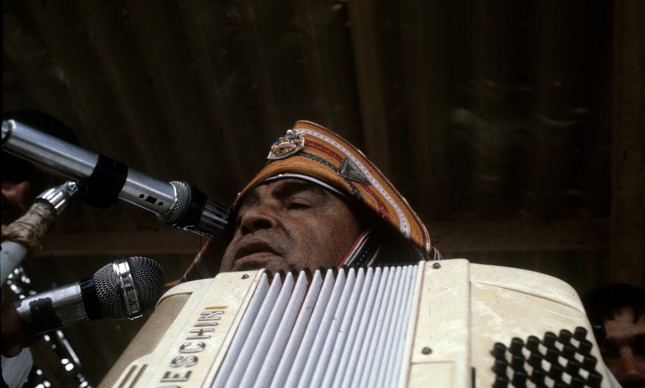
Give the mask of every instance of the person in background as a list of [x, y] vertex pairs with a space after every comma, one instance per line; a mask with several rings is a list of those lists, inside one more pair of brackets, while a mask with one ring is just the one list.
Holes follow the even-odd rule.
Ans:
[[[0, 295], [0, 329], [2, 340], [2, 378], [14, 386], [20, 386], [20, 382], [13, 384], [13, 380], [22, 378], [22, 373], [17, 372], [18, 368], [28, 367], [25, 386], [67, 386], [71, 384], [77, 385], [85, 380], [84, 370], [72, 360], [71, 370], [65, 369], [65, 365], [60, 362], [60, 358], [70, 347], [62, 331], [46, 340], [41, 336], [25, 337], [13, 302], [21, 295], [26, 296], [37, 291], [31, 289], [28, 275], [20, 265], [3, 285]], [[5, 240], [6, 227], [24, 215], [32, 206], [36, 197], [44, 191], [61, 184], [63, 179], [54, 175], [49, 171], [2, 151], [2, 239]], [[33, 126], [46, 129], [50, 135], [77, 145], [78, 140], [70, 128], [58, 120], [44, 113], [36, 111], [3, 112], [3, 119], [16, 119]]]
[[[2, 203], [2, 219], [3, 241], [5, 228], [22, 216], [29, 210], [37, 196], [45, 190], [60, 184], [61, 180], [38, 168], [31, 163], [3, 151], [1, 155], [2, 163], [2, 178], [1, 183]], [[20, 352], [21, 347], [19, 343], [14, 342], [9, 338], [22, 338], [22, 332], [20, 326], [16, 324], [16, 313], [11, 300], [15, 299], [7, 286], [2, 284], [2, 313], [0, 317], [2, 321], [2, 355], [7, 356], [14, 356]], [[17, 119], [26, 123], [50, 130], [52, 135], [70, 142], [77, 143], [75, 135], [65, 124], [44, 113], [35, 111], [3, 112], [3, 119]], [[35, 341], [31, 338], [30, 343]]]
[[614, 283], [594, 289], [585, 294], [582, 299], [590, 321], [594, 327], [598, 341], [604, 361], [619, 383], [624, 387], [645, 387], [645, 289], [622, 283]]
[[[30, 163], [11, 155], [2, 152], [2, 179], [1, 183], [2, 203], [2, 219], [3, 241], [5, 227], [25, 214], [32, 204], [35, 197], [48, 187], [58, 183], [38, 170]], [[31, 339], [21, 344], [9, 339], [23, 337], [22, 330], [17, 319], [17, 315], [12, 301], [15, 297], [7, 285], [2, 284], [1, 301], [1, 312], [0, 317], [2, 337], [2, 355], [8, 357], [16, 356], [21, 351], [22, 347], [33, 343], [36, 339]]]

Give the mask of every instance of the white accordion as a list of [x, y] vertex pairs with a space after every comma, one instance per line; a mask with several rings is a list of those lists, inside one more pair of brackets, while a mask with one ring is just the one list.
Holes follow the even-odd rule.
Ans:
[[474, 264], [462, 259], [421, 262], [416, 265], [292, 273], [273, 275], [264, 270], [224, 273], [211, 279], [188, 282], [172, 288], [159, 301], [156, 309], [134, 340], [102, 382], [103, 386], [136, 387], [441, 387], [575, 386], [610, 387], [611, 383], [578, 295], [569, 285], [553, 277], [525, 270]]

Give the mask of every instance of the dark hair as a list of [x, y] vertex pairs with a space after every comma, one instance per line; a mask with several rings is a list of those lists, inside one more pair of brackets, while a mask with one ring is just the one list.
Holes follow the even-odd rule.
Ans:
[[400, 231], [388, 222], [383, 219], [364, 203], [360, 202], [353, 198], [343, 198], [338, 196], [347, 203], [354, 213], [363, 229], [372, 228], [374, 237], [380, 242], [380, 246], [378, 256], [373, 264], [381, 266], [402, 265], [416, 264], [422, 260], [428, 259], [420, 249], [416, 247], [412, 240], [403, 236]]
[[31, 181], [35, 179], [38, 172], [31, 163], [7, 153], [3, 152], [1, 153], [2, 171], [2, 178], [15, 183], [19, 183], [25, 181]]
[[634, 312], [634, 322], [638, 321], [641, 311], [645, 311], [645, 288], [638, 287], [624, 283], [614, 283], [599, 287], [594, 289], [586, 293], [582, 298], [589, 320], [593, 325], [602, 324], [606, 320], [613, 320], [615, 311], [622, 307], [629, 306], [633, 308]]
[[404, 265], [417, 264], [419, 261], [428, 259], [420, 249], [414, 245], [410, 239], [406, 238], [396, 229], [388, 223], [381, 222], [376, 228], [378, 238], [381, 242], [380, 251], [375, 264], [388, 266], [389, 265]]

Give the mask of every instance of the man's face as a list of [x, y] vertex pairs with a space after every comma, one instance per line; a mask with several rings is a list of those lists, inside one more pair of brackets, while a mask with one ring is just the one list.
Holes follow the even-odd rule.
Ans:
[[602, 353], [604, 361], [619, 382], [625, 387], [645, 387], [645, 312], [641, 312], [637, 320], [635, 320], [634, 311], [631, 306], [624, 306], [615, 311], [613, 319], [604, 321], [607, 336], [602, 348]]
[[265, 268], [272, 271], [309, 268], [314, 270], [320, 267], [330, 267], [339, 264], [361, 232], [360, 223], [354, 213], [346, 203], [326, 190], [312, 183], [296, 179], [285, 179], [268, 183], [257, 187], [246, 194], [236, 216], [233, 237], [223, 256], [221, 270], [230, 271]]

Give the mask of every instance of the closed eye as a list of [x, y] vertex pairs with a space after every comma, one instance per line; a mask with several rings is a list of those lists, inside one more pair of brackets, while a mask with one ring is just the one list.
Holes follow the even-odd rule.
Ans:
[[284, 203], [287, 210], [300, 210], [309, 209], [314, 207], [316, 203], [316, 198], [311, 196], [306, 193], [299, 193], [291, 196], [285, 199]]
[[617, 361], [620, 357], [617, 351], [613, 350], [603, 349], [601, 352], [603, 359], [606, 363], [613, 363]]
[[307, 201], [301, 200], [297, 201], [289, 201], [286, 205], [286, 209], [289, 210], [300, 210], [309, 209], [313, 207], [311, 203]]

